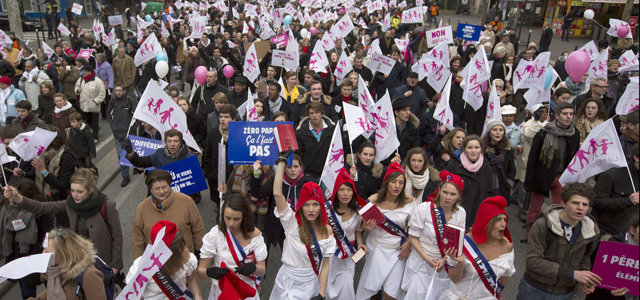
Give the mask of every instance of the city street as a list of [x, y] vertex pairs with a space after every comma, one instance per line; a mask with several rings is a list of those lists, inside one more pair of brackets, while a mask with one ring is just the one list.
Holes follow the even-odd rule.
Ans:
[[[115, 146], [109, 125], [106, 120], [100, 120], [100, 139], [97, 146], [97, 159], [93, 162], [99, 168], [100, 174], [99, 186], [108, 197], [116, 202], [123, 230], [124, 242], [123, 256], [126, 272], [133, 262], [131, 247], [132, 233], [132, 225], [137, 205], [147, 196], [147, 188], [144, 183], [144, 175], [131, 175], [132, 182], [126, 187], [120, 187], [121, 179]], [[525, 268], [525, 260], [526, 244], [519, 242], [524, 236], [523, 223], [517, 219], [517, 207], [510, 205], [507, 209], [509, 216], [509, 229], [514, 239], [514, 248], [516, 255], [515, 264], [517, 272], [509, 281], [505, 290], [504, 299], [515, 299], [517, 288]], [[268, 299], [272, 288], [275, 277], [280, 266], [281, 251], [279, 247], [271, 247], [267, 264], [267, 275], [263, 278], [260, 295], [262, 299]], [[575, 38], [568, 42], [560, 41], [556, 35], [551, 45], [551, 60], [555, 60], [564, 51], [570, 52], [591, 40], [586, 38]], [[207, 231], [211, 230], [216, 223], [213, 211], [214, 205], [209, 199], [209, 190], [202, 192], [202, 201], [198, 206]], [[0, 283], [0, 299], [21, 299], [19, 285], [8, 282]], [[525, 27], [520, 38], [520, 51], [524, 51], [530, 30], [531, 34], [530, 41], [538, 43], [542, 28]], [[441, 15], [445, 23], [462, 23], [477, 24], [479, 18], [475, 16], [457, 15]], [[208, 297], [211, 280], [200, 280], [204, 298]], [[81, 26], [86, 29], [91, 27], [94, 18], [85, 17], [80, 19]], [[25, 33], [24, 40], [31, 39], [30, 46], [34, 47], [36, 43], [35, 33]], [[355, 283], [357, 287], [359, 279], [359, 274], [364, 264], [364, 259], [357, 265]], [[47, 40], [48, 45], [53, 46], [55, 40]], [[185, 95], [189, 94], [189, 88], [186, 84]], [[39, 291], [44, 290], [44, 285], [39, 285]], [[168, 76], [172, 82], [175, 82], [174, 76]], [[547, 198], [547, 203], [552, 202]]]

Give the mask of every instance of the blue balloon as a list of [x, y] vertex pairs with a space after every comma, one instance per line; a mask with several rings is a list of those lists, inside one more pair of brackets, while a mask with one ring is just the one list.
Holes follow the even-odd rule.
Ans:
[[549, 88], [552, 83], [552, 79], [553, 75], [551, 70], [549, 69], [551, 68], [547, 68], [545, 76], [544, 87], [544, 89], [549, 89]]
[[151, 22], [153, 21], [152, 17], [150, 15], [146, 15], [145, 18], [146, 21]]
[[284, 25], [289, 25], [292, 21], [292, 17], [290, 15], [286, 15], [288, 16], [285, 16], [284, 21]]
[[168, 61], [167, 56], [165, 53], [158, 53], [156, 56], [156, 61]]

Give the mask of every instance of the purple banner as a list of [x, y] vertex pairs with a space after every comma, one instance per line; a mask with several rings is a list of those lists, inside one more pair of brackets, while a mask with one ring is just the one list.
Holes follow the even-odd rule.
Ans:
[[592, 271], [603, 279], [598, 287], [613, 290], [625, 287], [629, 289], [628, 294], [639, 296], [638, 276], [639, 264], [639, 247], [634, 245], [605, 241], [601, 241], [596, 259]]
[[271, 42], [276, 44], [277, 46], [277, 48], [281, 48], [287, 45], [288, 41], [288, 35], [287, 33], [283, 33], [283, 34], [277, 36], [270, 39]]

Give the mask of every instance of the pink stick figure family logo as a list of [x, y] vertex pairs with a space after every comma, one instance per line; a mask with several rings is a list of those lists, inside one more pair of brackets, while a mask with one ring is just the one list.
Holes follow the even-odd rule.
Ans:
[[[328, 163], [330, 168], [331, 166], [332, 168], [333, 163], [338, 163], [341, 167], [344, 163], [344, 149], [340, 148], [342, 149], [332, 150], [331, 151], [330, 156], [331, 156]], [[332, 142], [331, 149], [335, 148], [333, 147], [336, 145]]]
[[161, 117], [160, 121], [163, 125], [164, 124], [168, 121], [170, 127], [172, 128], [176, 128], [178, 127], [177, 123], [172, 125], [171, 118], [172, 113], [174, 110], [174, 108], [168, 108], [170, 109], [164, 111], [160, 111], [161, 106], [163, 102], [162, 98], [157, 100], [157, 101], [152, 98], [148, 98], [150, 99], [147, 99], [149, 113], [155, 116], [159, 115]]
[[613, 142], [609, 142], [609, 140], [604, 137], [599, 145], [596, 140], [593, 138], [589, 140], [588, 152], [581, 149], [577, 151], [573, 160], [567, 169], [572, 175], [577, 173], [576, 166], [575, 166], [578, 162], [580, 165], [580, 170], [584, 169], [586, 165], [587, 167], [595, 158], [599, 157], [598, 153], [599, 149], [601, 151], [600, 156], [607, 155], [608, 150], [608, 146], [613, 144]]

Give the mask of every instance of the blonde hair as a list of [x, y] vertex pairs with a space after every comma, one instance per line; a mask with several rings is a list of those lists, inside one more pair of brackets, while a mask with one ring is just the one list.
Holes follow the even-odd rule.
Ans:
[[48, 238], [53, 241], [53, 248], [55, 252], [56, 260], [58, 261], [57, 265], [60, 269], [62, 273], [66, 273], [77, 264], [87, 260], [89, 258], [93, 259], [96, 255], [96, 250], [94, 245], [90, 240], [86, 239], [72, 231], [66, 228], [55, 228], [48, 233]]
[[81, 184], [87, 191], [91, 191], [96, 192], [97, 179], [97, 175], [93, 169], [84, 168], [80, 168], [71, 176], [70, 183], [77, 184]]
[[[297, 213], [299, 216], [302, 224], [298, 227], [298, 231], [300, 238], [301, 242], [307, 245], [311, 245], [313, 242], [313, 235], [310, 229], [311, 224], [304, 215], [302, 207], [300, 208]], [[316, 234], [316, 238], [319, 240], [323, 237], [328, 236], [328, 231], [326, 226], [322, 226], [322, 215], [320, 214], [314, 221], [315, 225], [321, 226], [320, 234]]]
[[171, 276], [181, 269], [188, 260], [185, 260], [182, 255], [185, 245], [185, 241], [183, 233], [179, 230], [178, 230], [169, 248], [172, 252], [172, 256], [168, 259], [162, 267], [161, 270], [165, 275]]

